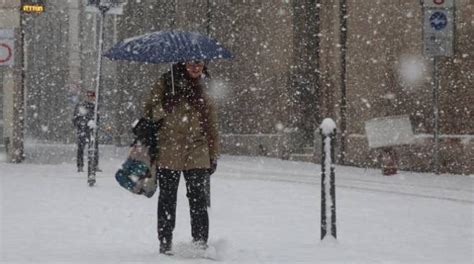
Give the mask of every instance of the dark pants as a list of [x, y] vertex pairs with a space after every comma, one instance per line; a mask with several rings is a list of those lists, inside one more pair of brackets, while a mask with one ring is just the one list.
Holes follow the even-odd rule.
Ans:
[[[208, 169], [194, 169], [183, 172], [186, 184], [187, 196], [189, 202], [191, 223], [191, 228], [193, 240], [197, 242], [207, 242], [209, 230], [209, 219], [207, 209], [206, 190]], [[161, 243], [171, 243], [175, 226], [176, 209], [177, 201], [177, 193], [181, 171], [176, 171], [164, 169], [160, 169], [157, 173], [159, 184], [158, 217], [158, 237]]]
[[[84, 166], [84, 151], [85, 147], [89, 145], [90, 141], [90, 134], [88, 133], [83, 132], [79, 132], [77, 136], [77, 167], [82, 169]], [[99, 152], [98, 145], [98, 141], [97, 139], [95, 143], [97, 151], [95, 158], [96, 167], [98, 167], [98, 162]]]

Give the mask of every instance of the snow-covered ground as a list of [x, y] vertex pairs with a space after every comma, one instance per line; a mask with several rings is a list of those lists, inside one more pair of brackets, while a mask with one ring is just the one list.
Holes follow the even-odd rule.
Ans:
[[[390, 177], [382, 176], [378, 170], [336, 166], [338, 240], [320, 242], [320, 165], [256, 157], [225, 156], [220, 160], [217, 173], [212, 176], [212, 197], [210, 243], [217, 251], [218, 261], [224, 263], [473, 263], [473, 203], [473, 177], [405, 172]], [[124, 152], [103, 148], [101, 166], [103, 172], [98, 174], [97, 185], [91, 188], [86, 185], [86, 173], [77, 173], [73, 159], [75, 147], [63, 146], [48, 149], [44, 146], [37, 146], [29, 150], [30, 156], [27, 163], [19, 164], [0, 163], [1, 217], [0, 260], [4, 262], [57, 263], [71, 262], [88, 263], [146, 262], [161, 263], [213, 263], [213, 260], [188, 258], [179, 252], [191, 241], [188, 207], [182, 180], [179, 191], [177, 221], [174, 240], [178, 255], [172, 257], [159, 255], [156, 234], [156, 217], [157, 195], [150, 199], [127, 192], [115, 182], [114, 175], [124, 158]], [[44, 164], [53, 160], [57, 164]]]

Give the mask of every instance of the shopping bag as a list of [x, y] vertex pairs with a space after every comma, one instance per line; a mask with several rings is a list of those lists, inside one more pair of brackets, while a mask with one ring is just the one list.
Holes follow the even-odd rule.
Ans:
[[152, 164], [150, 156], [149, 147], [143, 144], [138, 140], [136, 140], [131, 147], [127, 158], [120, 169], [116, 172], [115, 177], [118, 183], [124, 188], [133, 193], [143, 195], [149, 198], [156, 192], [157, 186], [155, 166]]

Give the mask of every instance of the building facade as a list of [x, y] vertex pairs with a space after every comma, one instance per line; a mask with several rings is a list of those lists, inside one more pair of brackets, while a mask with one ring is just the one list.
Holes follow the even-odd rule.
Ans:
[[[338, 125], [338, 155], [340, 163], [361, 166], [378, 166], [379, 150], [369, 148], [364, 126], [365, 122], [373, 118], [400, 115], [409, 116], [416, 138], [416, 143], [397, 147], [400, 168], [427, 171], [433, 170], [433, 61], [423, 56], [423, 1], [289, 0], [262, 1], [254, 0], [178, 0], [174, 1], [143, 0], [126, 2], [122, 15], [107, 15], [105, 22], [105, 49], [122, 39], [152, 31], [176, 29], [197, 31], [215, 38], [222, 42], [236, 57], [230, 61], [215, 61], [209, 65], [212, 76], [211, 90], [219, 105], [219, 115], [224, 153], [274, 156], [293, 159], [310, 148], [311, 160], [318, 162], [318, 126], [323, 118], [332, 117]], [[45, 14], [26, 20], [30, 25], [27, 35], [28, 68], [26, 106], [26, 134], [32, 138], [53, 141], [70, 142], [74, 140], [73, 129], [69, 121], [74, 103], [84, 91], [95, 87], [97, 52], [97, 14], [85, 12], [86, 1], [58, 1], [50, 0]], [[441, 171], [468, 174], [474, 171], [473, 136], [474, 132], [473, 109], [474, 27], [473, 23], [474, 5], [471, 0], [455, 0], [455, 19], [454, 56], [439, 59], [440, 161]], [[131, 123], [142, 114], [142, 103], [150, 88], [170, 65], [150, 65], [130, 62], [110, 61], [105, 58], [101, 90], [101, 129], [107, 128], [112, 138], [107, 142], [122, 145], [129, 144]], [[414, 83], [405, 75], [418, 77]], [[345, 2], [345, 11], [340, 7]]]
[[[369, 149], [364, 129], [364, 122], [372, 118], [396, 115], [409, 115], [416, 138], [415, 144], [398, 147], [400, 168], [427, 171], [433, 169], [434, 128], [433, 123], [433, 66], [433, 60], [423, 56], [423, 16], [422, 1], [367, 1], [363, 3], [347, 0], [346, 99], [346, 131], [344, 139], [346, 156], [345, 163], [363, 166], [377, 166], [379, 151]], [[448, 171], [466, 174], [472, 173], [474, 168], [474, 143], [472, 137], [474, 133], [473, 109], [474, 89], [473, 75], [474, 55], [472, 38], [474, 34], [474, 28], [472, 18], [474, 14], [474, 2], [459, 0], [454, 2], [455, 25], [454, 42], [454, 56], [440, 58], [438, 62], [439, 98], [439, 114], [440, 144], [439, 159], [441, 171]], [[341, 128], [341, 98], [340, 49], [336, 44], [341, 42], [337, 28], [341, 20], [336, 14], [340, 11], [339, 1], [325, 1], [321, 8], [321, 46], [322, 96], [320, 103], [325, 115], [334, 116]], [[409, 78], [412, 74], [421, 74], [416, 82], [404, 79], [407, 69]], [[416, 65], [414, 70], [410, 65]]]

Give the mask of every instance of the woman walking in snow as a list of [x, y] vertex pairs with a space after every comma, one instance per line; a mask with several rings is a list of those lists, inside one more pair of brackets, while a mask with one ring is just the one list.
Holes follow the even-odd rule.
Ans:
[[216, 171], [219, 149], [217, 114], [215, 104], [207, 94], [204, 78], [208, 76], [205, 64], [201, 61], [189, 61], [191, 62], [173, 64], [173, 77], [170, 71], [162, 75], [157, 84], [152, 88], [151, 95], [145, 105], [145, 116], [155, 122], [162, 122], [158, 135], [158, 146], [156, 162], [159, 185], [158, 218], [158, 237], [160, 244], [160, 254], [171, 254], [173, 234], [175, 222], [178, 184], [182, 172], [186, 183], [187, 196], [189, 201], [193, 243], [198, 247], [206, 249], [209, 232], [209, 219], [207, 209], [207, 188], [209, 176]]

